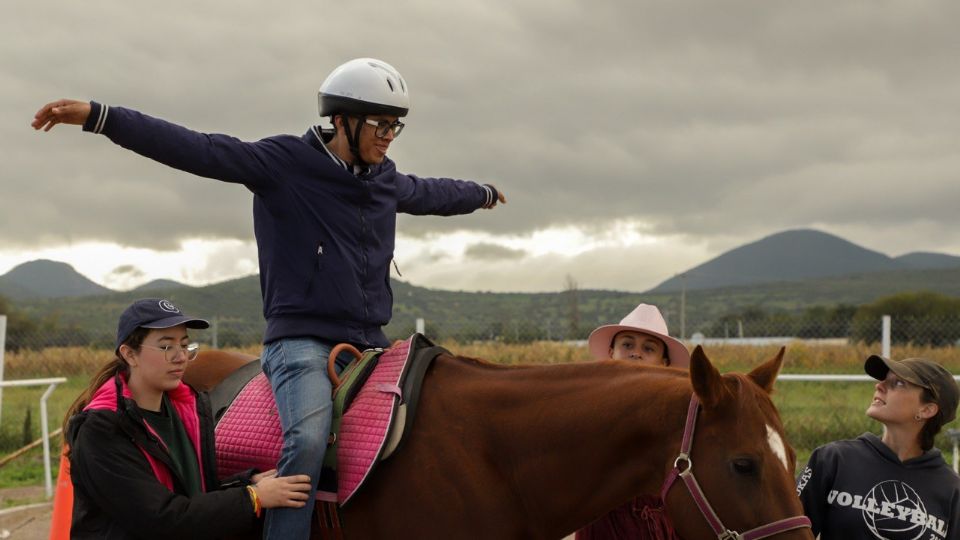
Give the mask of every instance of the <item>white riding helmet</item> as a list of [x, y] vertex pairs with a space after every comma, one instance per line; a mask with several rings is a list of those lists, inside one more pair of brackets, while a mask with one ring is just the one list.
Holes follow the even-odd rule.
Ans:
[[320, 87], [318, 94], [319, 116], [324, 117], [340, 114], [359, 116], [383, 114], [401, 117], [406, 116], [410, 106], [407, 85], [397, 70], [385, 62], [370, 58], [359, 58], [347, 62], [334, 69]]

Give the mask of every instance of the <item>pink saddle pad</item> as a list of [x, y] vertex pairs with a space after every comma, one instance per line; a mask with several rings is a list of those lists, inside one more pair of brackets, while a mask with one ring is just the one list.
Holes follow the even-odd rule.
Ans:
[[261, 371], [243, 387], [215, 427], [215, 442], [218, 472], [221, 478], [230, 476], [246, 469], [253, 468], [263, 471], [275, 468], [279, 460], [282, 443], [282, 434], [274, 398], [269, 382]]
[[[410, 356], [410, 339], [384, 351], [370, 376], [343, 416], [338, 439], [337, 468], [338, 488], [337, 499], [344, 505], [369, 476], [377, 463], [387, 441], [397, 405], [403, 397], [399, 385]], [[268, 470], [276, 467], [282, 445], [282, 434], [273, 394], [264, 373], [260, 373], [247, 383], [221, 418], [215, 429], [217, 461], [220, 477], [226, 477], [249, 468]]]

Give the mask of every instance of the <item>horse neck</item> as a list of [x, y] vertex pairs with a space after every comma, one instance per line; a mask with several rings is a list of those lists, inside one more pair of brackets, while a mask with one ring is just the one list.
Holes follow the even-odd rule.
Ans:
[[638, 495], [658, 492], [668, 467], [678, 451], [691, 390], [685, 373], [663, 368], [643, 368], [623, 362], [606, 361], [565, 365], [512, 368], [485, 367], [480, 375], [461, 379], [477, 381], [468, 396], [486, 414], [478, 416], [487, 427], [489, 450], [505, 470], [504, 477], [514, 480], [513, 490], [519, 494], [531, 517], [538, 516], [547, 523], [581, 524]]

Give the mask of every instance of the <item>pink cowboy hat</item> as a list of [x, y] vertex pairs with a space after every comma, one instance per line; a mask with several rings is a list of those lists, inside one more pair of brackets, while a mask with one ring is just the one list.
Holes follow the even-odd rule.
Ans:
[[638, 331], [654, 336], [662, 340], [666, 346], [670, 367], [689, 368], [690, 359], [689, 352], [684, 344], [678, 340], [669, 336], [666, 323], [659, 310], [656, 306], [641, 303], [632, 312], [622, 319], [619, 325], [608, 325], [600, 326], [591, 333], [588, 339], [588, 346], [591, 353], [596, 359], [606, 359], [610, 357], [610, 348], [614, 336], [621, 331]]

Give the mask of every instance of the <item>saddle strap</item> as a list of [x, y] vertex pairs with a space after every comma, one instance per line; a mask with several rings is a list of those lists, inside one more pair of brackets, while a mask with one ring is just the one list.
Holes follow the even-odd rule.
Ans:
[[314, 515], [316, 519], [317, 529], [322, 540], [343, 540], [343, 534], [339, 516], [338, 506], [336, 502], [317, 501], [314, 510]]

